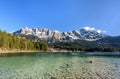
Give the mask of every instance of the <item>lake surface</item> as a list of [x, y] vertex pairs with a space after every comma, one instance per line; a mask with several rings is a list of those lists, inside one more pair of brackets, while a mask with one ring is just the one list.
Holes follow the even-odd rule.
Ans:
[[[34, 53], [30, 54], [24, 55], [26, 54], [15, 55], [1, 56], [0, 59], [0, 79], [120, 79], [120, 56], [95, 56], [87, 54], [84, 55], [80, 54], [49, 54]], [[91, 60], [95, 61], [92, 63], [90, 63]]]

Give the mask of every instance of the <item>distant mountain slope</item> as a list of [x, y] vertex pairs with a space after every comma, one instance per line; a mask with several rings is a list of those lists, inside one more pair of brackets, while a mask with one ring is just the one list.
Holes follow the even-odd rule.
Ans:
[[43, 28], [30, 28], [26, 27], [24, 28], [23, 28], [17, 31], [13, 32], [13, 34], [23, 36], [29, 38], [29, 39], [42, 40], [49, 42], [53, 42], [60, 41], [60, 42], [64, 41], [68, 41], [79, 40], [77, 39], [82, 40], [93, 41], [103, 38], [108, 36], [102, 33], [100, 32], [102, 31], [90, 28], [85, 28], [77, 30], [75, 30], [68, 32], [62, 32], [55, 30], [51, 30]]
[[96, 43], [98, 43], [102, 45], [106, 45], [112, 47], [120, 48], [120, 36], [116, 36], [112, 37], [107, 37], [97, 40]]
[[120, 51], [120, 36], [115, 36], [117, 37], [108, 37], [104, 38], [94, 41], [79, 40], [76, 40], [72, 42], [55, 42], [54, 45], [55, 48], [64, 49], [66, 49], [72, 51], [86, 51], [91, 52], [89, 51], [94, 52], [96, 51], [101, 52], [116, 52]]
[[120, 43], [120, 36], [112, 36], [114, 37], [110, 36], [108, 37], [106, 37], [102, 39], [97, 40], [98, 42], [111, 43]]

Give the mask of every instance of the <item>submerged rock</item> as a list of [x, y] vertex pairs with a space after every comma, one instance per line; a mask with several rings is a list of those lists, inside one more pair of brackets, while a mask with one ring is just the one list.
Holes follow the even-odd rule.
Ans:
[[94, 60], [90, 60], [89, 63], [95, 63], [95, 61]]
[[58, 78], [52, 77], [50, 78], [52, 79], [56, 79]]

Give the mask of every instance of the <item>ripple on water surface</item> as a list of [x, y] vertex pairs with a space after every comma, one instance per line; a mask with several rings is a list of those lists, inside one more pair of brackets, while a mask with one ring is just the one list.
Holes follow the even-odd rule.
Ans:
[[74, 56], [65, 54], [33, 54], [29, 55], [15, 56], [10, 56], [0, 57], [0, 79], [120, 79], [120, 62], [119, 64], [120, 58], [118, 57], [112, 57], [94, 56], [82, 56], [78, 55]]

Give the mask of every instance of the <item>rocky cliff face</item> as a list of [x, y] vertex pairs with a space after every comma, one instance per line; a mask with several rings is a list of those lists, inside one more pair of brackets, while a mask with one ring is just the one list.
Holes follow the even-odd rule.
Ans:
[[43, 40], [48, 42], [63, 41], [73, 41], [78, 39], [83, 40], [93, 41], [103, 38], [108, 36], [100, 32], [102, 31], [98, 30], [97, 30], [85, 27], [85, 28], [77, 30], [75, 30], [68, 32], [62, 32], [55, 30], [51, 30], [43, 28], [30, 28], [26, 27], [24, 28], [23, 28], [17, 31], [13, 32], [13, 34], [22, 36], [30, 38], [37, 40]]

